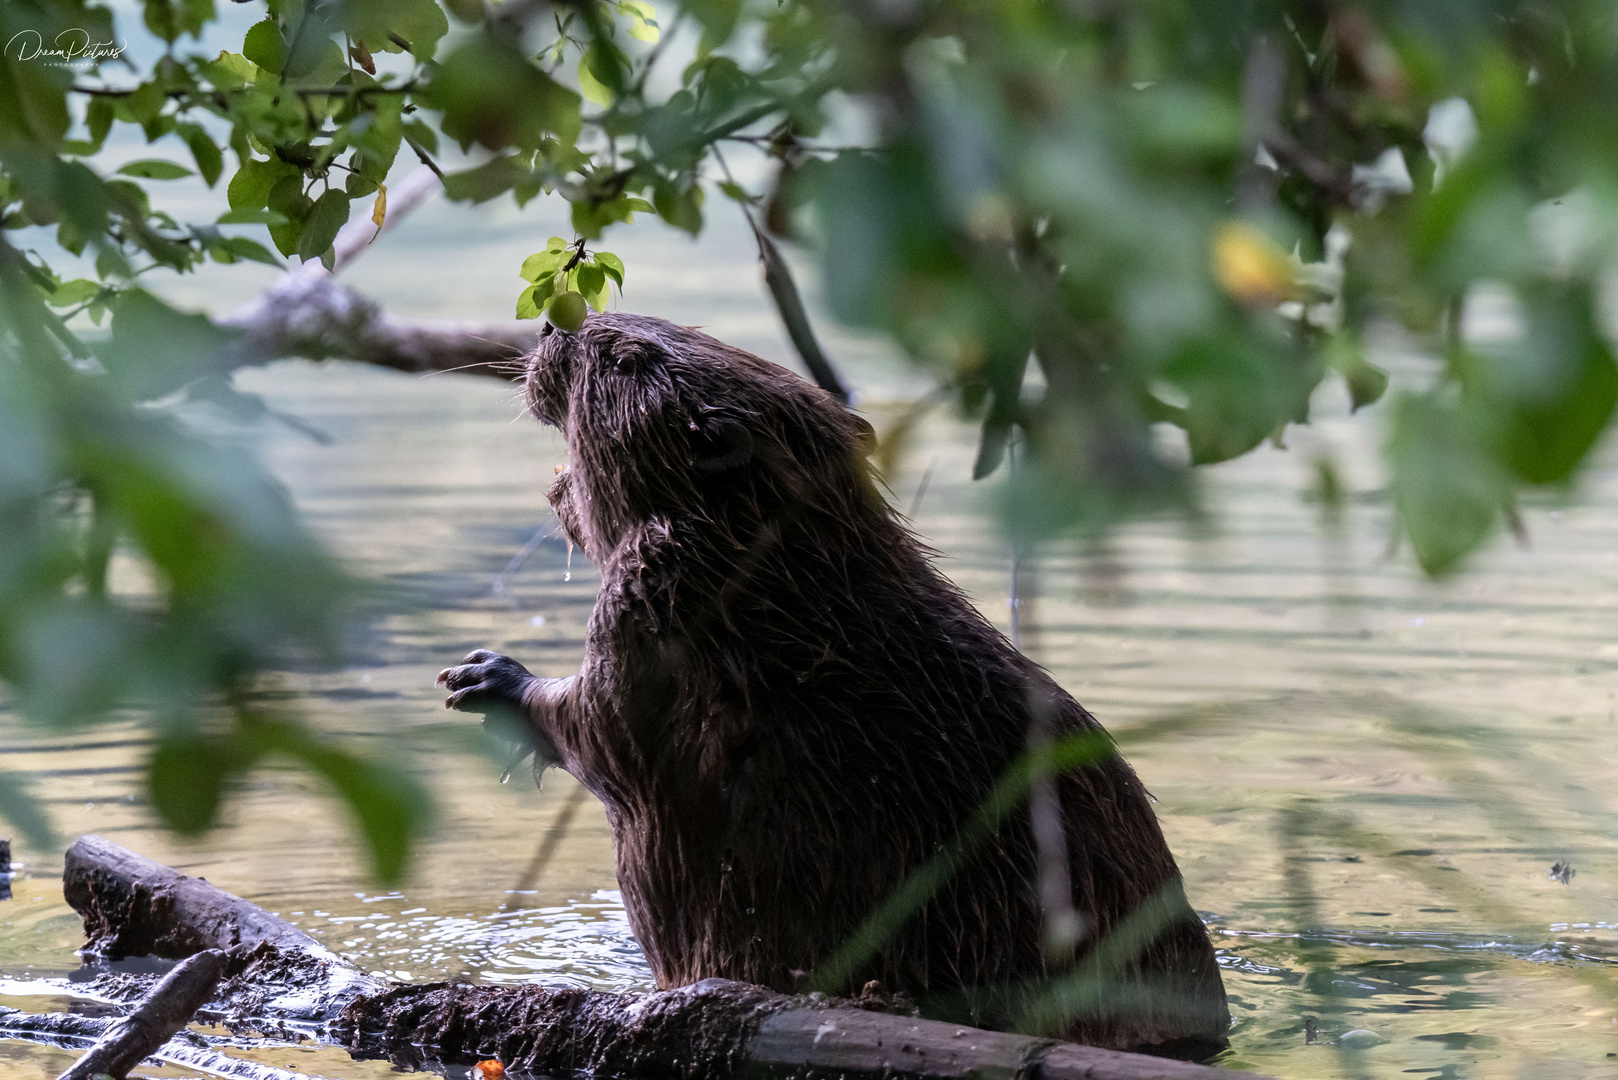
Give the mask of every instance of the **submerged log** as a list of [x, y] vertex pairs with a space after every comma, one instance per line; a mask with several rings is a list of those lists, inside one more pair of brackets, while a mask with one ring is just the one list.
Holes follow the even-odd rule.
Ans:
[[191, 955], [166, 974], [141, 1000], [132, 1012], [114, 1022], [89, 1050], [70, 1068], [61, 1074], [58, 1080], [89, 1080], [103, 1074], [122, 1080], [130, 1070], [170, 1040], [176, 1032], [188, 1025], [198, 1008], [210, 999], [225, 969], [226, 955], [217, 949], [208, 949]]
[[[247, 1024], [299, 1020], [308, 1033], [342, 1046], [357, 1058], [384, 1058], [407, 1067], [427, 1060], [466, 1065], [491, 1056], [511, 1067], [555, 1074], [585, 1073], [642, 1077], [864, 1077], [915, 1080], [994, 1076], [1068, 1080], [1232, 1080], [1248, 1075], [1194, 1064], [865, 1010], [850, 1002], [819, 1002], [715, 978], [675, 990], [630, 994], [526, 986], [484, 987], [461, 983], [383, 984], [258, 906], [93, 836], [80, 839], [69, 852], [64, 892], [82, 916], [94, 951], [113, 957], [137, 955], [137, 948], [170, 958], [203, 948], [228, 949], [227, 979], [203, 1014]], [[124, 1001], [137, 991], [139, 976], [107, 976], [92, 988], [102, 996]]]

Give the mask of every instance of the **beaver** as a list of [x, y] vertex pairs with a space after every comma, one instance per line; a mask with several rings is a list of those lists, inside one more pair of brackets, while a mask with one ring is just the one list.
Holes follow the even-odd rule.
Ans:
[[[1145, 789], [1088, 712], [1012, 645], [943, 574], [884, 497], [870, 462], [871, 428], [827, 393], [782, 368], [692, 329], [647, 316], [602, 312], [571, 333], [548, 327], [526, 363], [526, 399], [533, 416], [565, 433], [571, 459], [547, 494], [563, 529], [602, 574], [579, 673], [565, 678], [538, 678], [513, 659], [481, 649], [440, 674], [449, 707], [485, 713], [511, 708], [528, 727], [538, 770], [555, 763], [576, 778], [605, 805], [628, 918], [661, 988], [722, 976], [790, 992], [815, 985], [847, 995], [872, 980], [917, 1002], [924, 1015], [987, 1026], [1025, 1025], [1036, 1003], [1065, 1002], [1060, 1034], [1092, 1045], [1202, 1057], [1222, 1047], [1230, 1014], [1208, 932], [1190, 907]], [[986, 820], [979, 810], [1025, 757], [1036, 718], [1058, 738], [1089, 735], [1107, 749], [1057, 777], [1075, 912], [1083, 932], [1075, 952], [1051, 954], [1043, 932], [1039, 857], [1026, 805]], [[942, 857], [952, 870], [904, 921], [866, 937], [876, 947], [837, 968], [838, 953], [903, 882]], [[962, 826], [988, 820], [968, 845]]]

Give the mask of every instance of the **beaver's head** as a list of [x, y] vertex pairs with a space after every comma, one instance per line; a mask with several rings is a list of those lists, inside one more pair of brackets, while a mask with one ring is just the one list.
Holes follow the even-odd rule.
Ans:
[[591, 314], [576, 333], [547, 327], [528, 361], [526, 393], [533, 415], [565, 433], [573, 461], [559, 490], [569, 492], [587, 535], [574, 537], [598, 560], [636, 523], [692, 515], [734, 535], [794, 504], [813, 504], [870, 491], [869, 467], [862, 457], [875, 447], [869, 424], [844, 410], [834, 398], [785, 369], [689, 328], [651, 317], [620, 313]]

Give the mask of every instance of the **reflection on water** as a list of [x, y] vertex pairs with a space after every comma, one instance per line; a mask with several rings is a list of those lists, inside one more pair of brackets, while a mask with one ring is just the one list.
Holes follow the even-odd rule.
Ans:
[[[1598, 468], [1576, 500], [1524, 508], [1532, 546], [1497, 548], [1475, 573], [1443, 587], [1420, 582], [1388, 545], [1390, 511], [1372, 465], [1374, 426], [1329, 419], [1291, 442], [1211, 471], [1206, 494], [1216, 528], [1201, 536], [1169, 522], [1135, 525], [1106, 549], [1055, 544], [1030, 561], [1031, 598], [1023, 608], [1024, 644], [1113, 730], [1154, 796], [1195, 902], [1214, 927], [1237, 1021], [1228, 1062], [1292, 1077], [1608, 1075], [1618, 1052], [1618, 882], [1612, 776], [1618, 761], [1618, 472]], [[256, 442], [320, 533], [373, 587], [355, 621], [350, 664], [336, 673], [283, 672], [263, 687], [264, 702], [306, 714], [325, 731], [395, 758], [431, 785], [440, 806], [436, 829], [399, 892], [374, 893], [341, 810], [309, 777], [269, 767], [250, 776], [217, 832], [190, 844], [156, 830], [138, 778], [147, 746], [132, 723], [66, 735], [29, 729], [0, 713], [4, 766], [32, 775], [65, 836], [94, 831], [267, 905], [367, 968], [414, 981], [450, 977], [621, 988], [650, 985], [616, 895], [605, 819], [589, 803], [531, 891], [513, 891], [574, 784], [554, 771], [537, 791], [523, 774], [498, 784], [501, 761], [464, 716], [444, 712], [434, 673], [476, 646], [506, 650], [546, 675], [575, 668], [597, 579], [559, 540], [543, 540], [500, 593], [491, 586], [548, 517], [541, 491], [565, 453], [553, 433], [520, 419], [514, 391], [461, 376], [418, 379], [346, 366], [290, 363], [242, 375], [240, 384], [330, 437], [326, 445], [285, 424], [229, 433]], [[917, 525], [989, 615], [1005, 623], [1006, 549], [988, 518], [993, 485], [970, 485], [971, 431], [935, 416], [890, 486], [900, 506], [916, 506]], [[66, 1008], [80, 927], [59, 892], [60, 852], [19, 849], [15, 898], [0, 909], [0, 1002], [30, 1009]], [[1338, 454], [1356, 493], [1335, 532], [1299, 493], [1319, 453]], [[257, 1048], [242, 1055], [331, 1076], [382, 1077], [388, 1069], [315, 1047]], [[72, 1056], [0, 1040], [0, 1072], [47, 1074]], [[898, 413], [879, 401], [868, 406], [880, 429]]]
[[651, 982], [651, 974], [632, 934], [617, 890], [600, 889], [585, 897], [567, 897], [562, 904], [531, 908], [518, 905], [539, 895], [538, 890], [510, 893], [496, 911], [469, 911], [456, 915], [433, 912], [399, 892], [359, 898], [377, 909], [363, 914], [340, 915], [320, 910], [289, 912], [288, 920], [336, 951], [360, 960], [374, 975], [405, 981], [456, 976], [487, 983], [542, 982], [547, 985], [619, 990], [643, 989]]

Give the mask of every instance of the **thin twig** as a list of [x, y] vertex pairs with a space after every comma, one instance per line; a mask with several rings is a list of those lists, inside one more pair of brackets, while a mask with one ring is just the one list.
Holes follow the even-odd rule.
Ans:
[[403, 138], [415, 153], [422, 164], [429, 168], [442, 182], [446, 181], [444, 172], [414, 137], [407, 133], [403, 133]]

